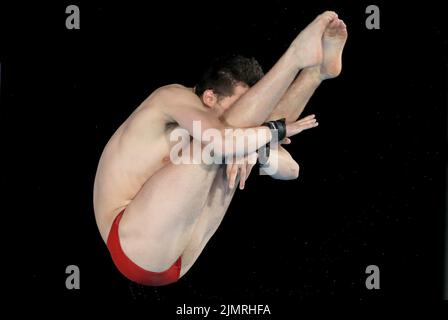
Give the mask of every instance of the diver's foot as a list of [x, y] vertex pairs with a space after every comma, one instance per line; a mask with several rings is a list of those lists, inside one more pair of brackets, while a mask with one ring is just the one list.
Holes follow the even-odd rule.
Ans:
[[317, 65], [322, 63], [323, 55], [322, 44], [323, 44], [322, 40], [324, 32], [329, 25], [335, 20], [337, 20], [337, 14], [332, 11], [326, 11], [318, 16], [303, 30], [300, 33], [292, 43], [291, 45], [299, 62], [300, 69]]
[[320, 70], [321, 76], [323, 80], [332, 78], [337, 77], [340, 73], [342, 69], [342, 52], [348, 36], [347, 29], [345, 24], [342, 20], [338, 19], [334, 19], [326, 28], [323, 34], [322, 40], [323, 56], [322, 65], [321, 63]]

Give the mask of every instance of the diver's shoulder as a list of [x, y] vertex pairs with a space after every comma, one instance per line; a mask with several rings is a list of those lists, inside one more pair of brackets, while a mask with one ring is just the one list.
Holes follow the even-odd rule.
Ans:
[[193, 90], [193, 88], [187, 87], [183, 85], [179, 84], [170, 84], [157, 88], [157, 92], [161, 94], [178, 94], [192, 96], [196, 96]]
[[193, 89], [179, 84], [172, 84], [166, 85], [161, 87], [156, 90], [156, 97], [162, 101], [169, 102], [173, 102], [177, 103], [182, 102], [182, 104], [187, 103], [187, 104], [192, 103], [196, 104], [201, 102], [198, 96], [194, 93]]

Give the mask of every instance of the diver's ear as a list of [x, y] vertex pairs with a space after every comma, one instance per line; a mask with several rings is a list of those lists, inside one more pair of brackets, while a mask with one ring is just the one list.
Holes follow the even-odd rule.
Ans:
[[217, 102], [217, 95], [210, 89], [208, 89], [204, 91], [202, 96], [202, 100], [205, 105], [209, 107], [213, 107]]

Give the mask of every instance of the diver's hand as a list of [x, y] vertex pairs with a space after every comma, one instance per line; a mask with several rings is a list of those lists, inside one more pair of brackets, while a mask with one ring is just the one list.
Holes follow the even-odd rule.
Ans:
[[232, 162], [227, 164], [226, 172], [229, 188], [234, 188], [237, 180], [238, 174], [240, 178], [239, 183], [239, 187], [242, 191], [244, 189], [247, 178], [248, 178], [253, 167], [256, 163], [258, 157], [257, 152], [252, 152], [254, 153], [236, 159], [234, 158]]
[[297, 121], [286, 125], [286, 136], [289, 137], [293, 136], [305, 130], [313, 128], [318, 126], [318, 123], [316, 119], [315, 120], [315, 115], [313, 114]]

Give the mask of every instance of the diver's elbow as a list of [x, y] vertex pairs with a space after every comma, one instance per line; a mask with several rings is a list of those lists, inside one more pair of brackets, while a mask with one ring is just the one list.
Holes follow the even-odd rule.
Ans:
[[278, 180], [293, 180], [298, 179], [299, 175], [300, 169], [299, 165], [295, 162], [288, 164], [288, 166], [284, 167], [283, 166], [280, 170], [273, 174], [271, 174], [271, 177]]
[[289, 179], [287, 180], [293, 180], [298, 179], [300, 171], [300, 168], [297, 162], [294, 161], [289, 167]]

